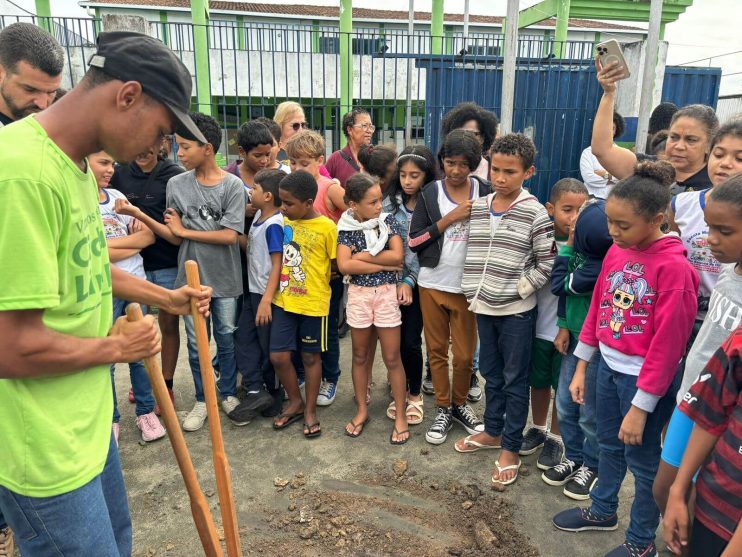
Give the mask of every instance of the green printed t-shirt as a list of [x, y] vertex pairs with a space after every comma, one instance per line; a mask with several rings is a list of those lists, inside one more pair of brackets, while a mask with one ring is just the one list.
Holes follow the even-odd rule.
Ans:
[[[108, 253], [98, 206], [97, 186], [91, 172], [84, 173], [57, 146], [32, 116], [0, 129], [0, 286], [0, 311], [43, 309], [43, 322], [51, 330], [77, 337], [105, 337], [110, 329], [112, 317], [112, 290]], [[112, 399], [109, 367], [104, 365], [68, 374], [26, 379], [0, 379], [0, 485], [19, 494], [32, 497], [45, 497], [63, 494], [83, 486], [102, 472], [107, 456], [111, 433]]]

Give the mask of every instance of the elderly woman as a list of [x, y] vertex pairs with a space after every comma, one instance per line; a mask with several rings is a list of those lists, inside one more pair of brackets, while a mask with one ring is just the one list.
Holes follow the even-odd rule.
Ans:
[[347, 139], [347, 144], [344, 148], [334, 152], [327, 160], [326, 167], [331, 177], [339, 180], [343, 188], [348, 178], [361, 171], [362, 167], [358, 159], [358, 154], [362, 145], [370, 144], [375, 128], [371, 121], [370, 114], [364, 108], [356, 107], [344, 115], [342, 122], [343, 132]]
[[280, 149], [276, 157], [277, 162], [289, 166], [288, 156], [283, 148], [286, 141], [301, 130], [309, 128], [302, 106], [296, 102], [292, 101], [286, 101], [278, 105], [275, 112], [273, 120], [281, 129], [279, 145]]

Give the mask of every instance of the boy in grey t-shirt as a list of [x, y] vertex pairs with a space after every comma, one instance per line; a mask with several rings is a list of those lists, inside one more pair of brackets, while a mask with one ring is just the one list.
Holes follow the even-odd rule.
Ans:
[[[154, 230], [179, 246], [177, 285], [185, 284], [185, 262], [191, 258], [199, 264], [201, 283], [213, 287], [211, 315], [221, 374], [218, 386], [222, 399], [222, 408], [228, 415], [239, 403], [236, 394], [236, 368], [234, 348], [234, 333], [237, 327], [239, 298], [243, 295], [238, 240], [238, 236], [243, 233], [246, 198], [245, 189], [240, 179], [220, 169], [216, 162], [215, 153], [221, 144], [221, 131], [217, 122], [209, 116], [197, 113], [190, 115], [209, 143], [204, 144], [176, 135], [180, 162], [190, 171], [170, 178], [167, 187], [167, 207], [164, 230]], [[207, 416], [193, 320], [185, 317], [189, 359], [196, 391], [196, 404], [183, 423], [183, 430], [194, 431], [202, 427]]]

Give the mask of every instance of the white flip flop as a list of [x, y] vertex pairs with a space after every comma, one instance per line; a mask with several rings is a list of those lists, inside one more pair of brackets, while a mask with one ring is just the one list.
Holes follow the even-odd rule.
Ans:
[[498, 478], [504, 471], [515, 470], [516, 474], [510, 480], [504, 481], [494, 479], [494, 473], [491, 479], [492, 483], [501, 485], [505, 486], [513, 484], [517, 480], [522, 463], [523, 462], [519, 460], [517, 464], [504, 467], [500, 468], [499, 460], [496, 460], [495, 464], [498, 474]]
[[501, 449], [501, 445], [488, 445], [480, 443], [473, 439], [473, 435], [469, 435], [463, 439], [464, 449], [460, 449], [457, 441], [454, 445], [454, 448], [457, 452], [462, 453], [471, 453], [476, 452], [480, 450]]

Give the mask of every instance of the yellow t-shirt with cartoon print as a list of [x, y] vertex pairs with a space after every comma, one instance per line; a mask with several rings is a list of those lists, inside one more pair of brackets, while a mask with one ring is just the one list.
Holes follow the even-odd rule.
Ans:
[[333, 221], [322, 215], [312, 219], [304, 219], [293, 221], [284, 217], [284, 233], [282, 265], [279, 286], [274, 297], [273, 303], [289, 312], [302, 315], [322, 317], [329, 314], [331, 290], [329, 285], [331, 274], [331, 261], [336, 258], [337, 240], [337, 227]]

